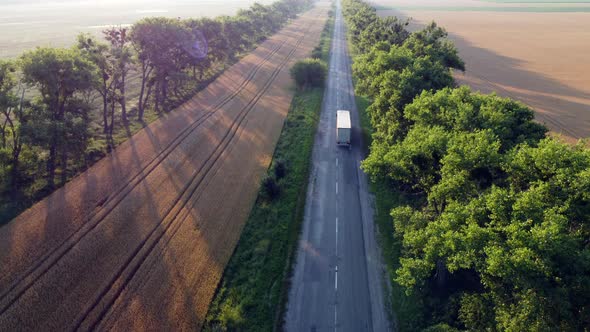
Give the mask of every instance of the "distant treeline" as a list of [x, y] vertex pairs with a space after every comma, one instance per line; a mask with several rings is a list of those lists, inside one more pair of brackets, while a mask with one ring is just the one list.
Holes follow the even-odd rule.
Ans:
[[[253, 48], [256, 44], [281, 28], [286, 22], [311, 5], [312, 0], [281, 0], [269, 5], [255, 4], [233, 16], [193, 19], [178, 19], [159, 17], [141, 19], [130, 28], [114, 27], [103, 31], [104, 41], [85, 34], [78, 35], [77, 44], [71, 48], [39, 48], [24, 53], [16, 60], [0, 61], [0, 224], [11, 219], [35, 201], [43, 197], [103, 156], [114, 147], [117, 131], [131, 135], [130, 130], [144, 126], [144, 115], [147, 109], [157, 114], [170, 110], [186, 100], [211, 79], [217, 69], [236, 61], [236, 57]], [[135, 73], [139, 97], [135, 100], [129, 100], [130, 73]]]
[[395, 203], [391, 214], [398, 260], [393, 282], [405, 288], [409, 300], [420, 310], [414, 315], [397, 315], [400, 330], [454, 331], [585, 331], [590, 325], [590, 151], [581, 143], [573, 147], [546, 136], [547, 128], [533, 121], [534, 112], [521, 103], [507, 98], [474, 93], [467, 87], [456, 88], [450, 69], [464, 70], [464, 64], [445, 30], [432, 23], [418, 32], [407, 32], [407, 22], [392, 17], [381, 19], [370, 5], [361, 0], [343, 0], [350, 38], [357, 51], [353, 67], [358, 92], [371, 98], [372, 104], [367, 109], [374, 131], [370, 154], [361, 166], [373, 179], [402, 194], [405, 204]]

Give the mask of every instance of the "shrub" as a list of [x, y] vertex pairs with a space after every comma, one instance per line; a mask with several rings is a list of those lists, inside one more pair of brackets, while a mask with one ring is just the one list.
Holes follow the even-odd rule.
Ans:
[[283, 178], [286, 174], [286, 165], [284, 161], [282, 160], [277, 160], [275, 164], [274, 171], [276, 179], [279, 180]]
[[280, 194], [280, 187], [278, 183], [274, 177], [270, 176], [267, 176], [263, 179], [262, 184], [265, 192], [267, 196], [270, 200], [273, 200], [277, 198]]
[[323, 86], [325, 79], [327, 75], [327, 68], [326, 64], [321, 61], [317, 59], [305, 59], [299, 61], [292, 67], [290, 72], [292, 77], [295, 81], [298, 87], [302, 88], [307, 86], [312, 87], [319, 87]]
[[321, 46], [317, 45], [313, 50], [311, 56], [314, 59], [321, 59], [322, 57], [322, 50]]

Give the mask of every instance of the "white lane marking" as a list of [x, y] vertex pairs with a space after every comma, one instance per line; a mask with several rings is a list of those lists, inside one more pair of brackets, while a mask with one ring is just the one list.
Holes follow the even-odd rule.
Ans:
[[335, 290], [339, 289], [338, 288], [338, 269], [336, 265], [335, 274]]
[[338, 221], [339, 221], [337, 216], [336, 219], [336, 230], [335, 228], [336, 232], [336, 257], [338, 254], [338, 227], [339, 225]]
[[336, 194], [338, 194], [338, 182], [336, 182]]
[[339, 161], [338, 157], [337, 159], [336, 157], [336, 165], [338, 168]]

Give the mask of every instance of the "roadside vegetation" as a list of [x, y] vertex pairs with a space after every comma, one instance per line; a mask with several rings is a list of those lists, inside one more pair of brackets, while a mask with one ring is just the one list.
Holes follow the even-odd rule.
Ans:
[[546, 136], [547, 128], [533, 121], [534, 112], [524, 105], [511, 99], [475, 93], [466, 87], [456, 87], [450, 69], [464, 70], [464, 65], [445, 30], [433, 23], [418, 31], [410, 33], [406, 29], [407, 23], [394, 18], [380, 19], [370, 5], [361, 0], [342, 0], [351, 40], [356, 52], [353, 67], [357, 92], [371, 103], [364, 110], [366, 120], [363, 129], [373, 132], [369, 155], [361, 165], [373, 180], [381, 242], [392, 281], [392, 302], [398, 328], [402, 331], [505, 331], [581, 331], [590, 326], [590, 230], [588, 223], [590, 213], [589, 178], [590, 152], [582, 143], [572, 146]]
[[294, 64], [290, 71], [291, 76], [294, 80], [296, 84], [299, 88], [316, 87], [321, 87], [324, 85], [327, 75], [328, 70], [326, 64], [322, 61], [318, 59], [309, 58], [311, 59], [300, 60]]
[[[129, 28], [113, 27], [103, 31], [103, 39], [81, 34], [73, 48], [39, 48], [24, 53], [17, 60], [0, 60], [0, 224], [8, 222], [22, 211], [89, 167], [150, 122], [165, 114], [189, 99], [200, 89], [204, 87], [227, 67], [310, 5], [312, 0], [280, 0], [270, 5], [256, 4], [234, 16], [194, 19], [176, 19], [156, 17], [142, 19]], [[128, 89], [132, 85], [138, 85], [138, 98], [130, 99]], [[130, 76], [139, 77], [132, 82]]]
[[[273, 156], [273, 161], [263, 182], [257, 199], [234, 252], [225, 270], [214, 299], [211, 303], [204, 328], [205, 331], [231, 330], [258, 331], [272, 331], [282, 326], [289, 286], [289, 280], [296, 253], [303, 215], [314, 139], [322, 104], [324, 88], [320, 87], [307, 86], [296, 91]], [[331, 14], [323, 32], [319, 47], [322, 51], [320, 58], [327, 60], [333, 28], [333, 18]]]

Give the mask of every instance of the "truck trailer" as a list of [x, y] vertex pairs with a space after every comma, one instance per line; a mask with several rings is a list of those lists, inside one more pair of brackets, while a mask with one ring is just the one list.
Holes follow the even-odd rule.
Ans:
[[337, 145], [342, 145], [350, 147], [351, 143], [351, 125], [350, 112], [345, 110], [337, 110]]

